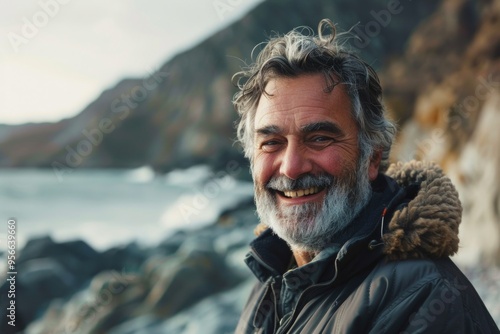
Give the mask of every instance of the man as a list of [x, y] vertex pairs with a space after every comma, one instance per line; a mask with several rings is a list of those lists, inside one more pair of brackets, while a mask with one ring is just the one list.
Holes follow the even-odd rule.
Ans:
[[[233, 101], [239, 113], [238, 136], [251, 163], [257, 210], [262, 225], [246, 259], [248, 265], [258, 279], [240, 319], [236, 333], [499, 333], [496, 325], [471, 284], [449, 258], [458, 250], [458, 228], [462, 210], [455, 187], [436, 165], [420, 162], [392, 165], [387, 171], [387, 162], [395, 131], [394, 125], [386, 119], [381, 99], [382, 91], [375, 71], [361, 59], [338, 44], [334, 26], [328, 19], [319, 24], [319, 36], [304, 35], [297, 30], [270, 40], [257, 57], [256, 63], [240, 73], [239, 90]], [[326, 37], [322, 32], [328, 26], [333, 32]]]

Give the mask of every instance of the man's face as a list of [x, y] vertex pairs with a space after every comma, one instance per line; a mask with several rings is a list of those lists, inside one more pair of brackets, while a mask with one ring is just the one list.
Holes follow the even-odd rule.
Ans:
[[262, 95], [255, 114], [254, 152], [252, 168], [256, 191], [257, 210], [262, 221], [270, 227], [293, 247], [311, 251], [318, 251], [331, 241], [332, 235], [349, 223], [369, 199], [371, 191], [369, 181], [375, 179], [378, 168], [367, 158], [360, 162], [358, 142], [358, 127], [351, 115], [351, 103], [343, 85], [338, 85], [330, 92], [325, 92], [326, 83], [323, 75], [309, 75], [296, 78], [280, 78], [271, 80], [265, 89], [270, 96]]

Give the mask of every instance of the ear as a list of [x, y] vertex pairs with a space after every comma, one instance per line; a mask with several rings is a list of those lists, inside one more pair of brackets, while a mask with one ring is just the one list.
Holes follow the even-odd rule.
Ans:
[[376, 150], [370, 159], [368, 170], [369, 181], [374, 181], [377, 177], [379, 172], [379, 168], [382, 156], [382, 154], [381, 150]]

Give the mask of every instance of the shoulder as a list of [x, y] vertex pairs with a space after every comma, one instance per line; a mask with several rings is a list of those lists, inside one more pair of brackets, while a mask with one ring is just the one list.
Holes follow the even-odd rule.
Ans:
[[496, 332], [496, 327], [488, 311], [471, 283], [449, 258], [441, 259], [423, 259], [392, 261], [381, 262], [372, 272], [366, 280], [364, 289], [368, 302], [366, 307], [371, 308], [373, 319], [373, 328], [385, 332], [404, 328], [411, 331], [419, 329], [434, 333], [441, 330], [445, 332], [469, 333]]
[[369, 284], [380, 286], [384, 282], [391, 285], [391, 289], [398, 291], [405, 290], [411, 287], [438, 281], [451, 279], [458, 270], [449, 258], [441, 259], [429, 259], [429, 258], [398, 260], [391, 260], [387, 258], [383, 258], [374, 268], [367, 278]]
[[366, 306], [377, 313], [392, 307], [402, 307], [399, 304], [408, 298], [413, 298], [417, 294], [431, 294], [433, 290], [439, 289], [447, 291], [451, 289], [455, 291], [456, 289], [452, 276], [453, 276], [447, 268], [449, 260], [413, 259], [392, 261], [384, 258], [372, 271], [362, 283], [358, 292], [363, 294], [366, 302]]
[[429, 300], [435, 299], [443, 293], [447, 301], [454, 303], [459, 299], [456, 293], [457, 289], [452, 286], [442, 268], [440, 262], [429, 259], [401, 260], [394, 261], [383, 258], [353, 290], [349, 289], [350, 284], [356, 281], [356, 276], [340, 285], [338, 289], [345, 290], [349, 295], [336, 307], [337, 297], [343, 293], [337, 289], [333, 289], [331, 294], [325, 293], [317, 297], [317, 302], [309, 304], [303, 312], [306, 316], [303, 321], [312, 321], [311, 327], [321, 327], [326, 332], [379, 333], [391, 333], [400, 332], [409, 326], [418, 310]]

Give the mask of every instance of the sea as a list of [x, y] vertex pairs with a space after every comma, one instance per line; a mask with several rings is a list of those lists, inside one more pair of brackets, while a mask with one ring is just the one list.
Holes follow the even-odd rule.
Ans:
[[252, 199], [253, 193], [253, 183], [239, 181], [233, 177], [230, 171], [213, 172], [207, 165], [200, 165], [182, 170], [175, 170], [167, 174], [159, 175], [147, 166], [131, 170], [102, 170], [76, 169], [70, 173], [65, 173], [64, 177], [49, 169], [0, 169], [0, 252], [5, 252], [7, 243], [7, 235], [10, 225], [15, 225], [16, 249], [21, 250], [29, 239], [49, 236], [58, 242], [82, 239], [99, 251], [133, 242], [146, 247], [156, 245], [169, 235], [179, 229], [189, 230], [213, 223], [222, 211], [235, 207], [243, 201]]

